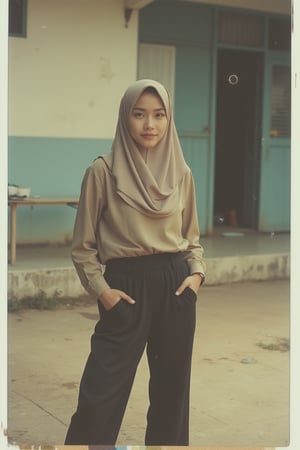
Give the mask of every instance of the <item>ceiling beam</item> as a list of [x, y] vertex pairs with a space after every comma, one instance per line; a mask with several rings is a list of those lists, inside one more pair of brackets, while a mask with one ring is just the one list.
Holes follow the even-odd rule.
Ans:
[[155, 0], [124, 0], [124, 6], [126, 9], [137, 10], [141, 9], [154, 1]]

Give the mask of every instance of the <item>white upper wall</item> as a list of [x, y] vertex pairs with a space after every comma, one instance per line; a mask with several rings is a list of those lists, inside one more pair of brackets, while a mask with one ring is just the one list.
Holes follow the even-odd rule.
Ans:
[[137, 11], [133, 12], [128, 27], [125, 27], [123, 0], [28, 0], [27, 38], [9, 37], [9, 135], [19, 136], [111, 138], [114, 134], [120, 98], [128, 85], [136, 79], [137, 49]]

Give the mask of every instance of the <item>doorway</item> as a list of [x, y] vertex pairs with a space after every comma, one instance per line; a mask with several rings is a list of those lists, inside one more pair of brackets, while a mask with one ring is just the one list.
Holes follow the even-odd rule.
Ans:
[[215, 224], [222, 223], [231, 226], [257, 229], [258, 221], [259, 175], [260, 159], [262, 94], [263, 55], [259, 52], [245, 51], [226, 49], [219, 49], [218, 54], [217, 82], [216, 129], [215, 179], [214, 194], [214, 210]]

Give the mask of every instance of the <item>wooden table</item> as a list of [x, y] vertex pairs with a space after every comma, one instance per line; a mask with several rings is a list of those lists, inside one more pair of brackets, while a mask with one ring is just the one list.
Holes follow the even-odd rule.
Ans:
[[16, 241], [17, 219], [17, 206], [40, 206], [63, 205], [77, 207], [78, 203], [78, 197], [29, 197], [27, 198], [9, 198], [8, 203], [11, 212], [10, 221], [10, 263], [15, 265], [16, 259]]

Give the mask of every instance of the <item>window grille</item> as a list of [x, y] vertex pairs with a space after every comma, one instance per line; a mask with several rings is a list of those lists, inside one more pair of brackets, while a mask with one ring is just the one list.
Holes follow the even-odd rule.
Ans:
[[219, 24], [218, 28], [219, 40], [220, 43], [257, 48], [262, 48], [264, 45], [264, 28], [265, 22], [263, 16], [246, 14], [224, 12], [219, 15]]
[[291, 131], [291, 93], [290, 68], [286, 66], [273, 66], [272, 73], [271, 107], [271, 126], [270, 135], [273, 137], [282, 137], [289, 138]]

